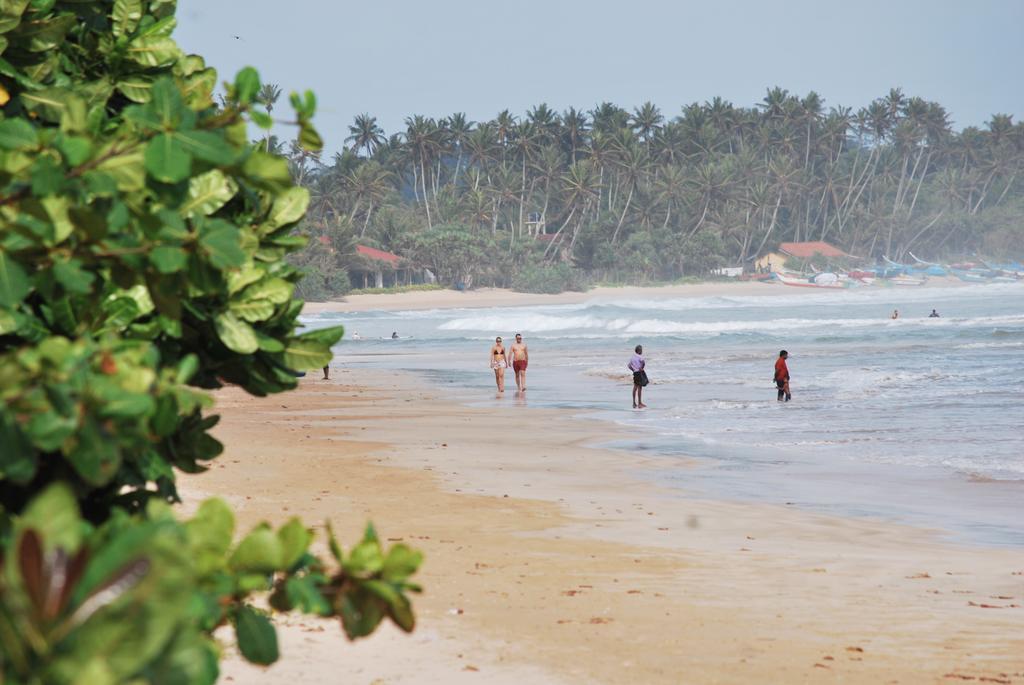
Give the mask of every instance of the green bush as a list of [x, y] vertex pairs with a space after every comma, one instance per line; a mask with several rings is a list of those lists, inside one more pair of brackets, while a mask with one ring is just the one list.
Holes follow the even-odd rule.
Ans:
[[547, 264], [537, 263], [529, 263], [521, 267], [512, 277], [512, 289], [522, 292], [552, 294], [567, 291], [583, 291], [588, 289], [583, 273], [564, 263]]
[[[205, 505], [219, 523], [209, 558], [180, 544], [207, 523], [175, 522], [166, 505], [177, 501], [175, 471], [200, 472], [223, 448], [209, 433], [216, 422], [206, 390], [232, 382], [258, 397], [296, 387], [294, 370], [323, 367], [344, 331], [339, 327], [300, 333], [296, 325], [302, 302], [293, 298], [300, 271], [283, 259], [306, 243], [292, 232], [307, 210], [309, 193], [293, 185], [286, 160], [248, 144], [247, 125], [270, 128], [271, 118], [254, 104], [261, 85], [256, 70], [245, 68], [227, 85], [222, 107], [211, 100], [217, 74], [197, 56], [183, 54], [170, 36], [174, 26], [174, 0], [117, 0], [110, 2], [1, 0], [0, 9], [0, 523], [4, 568], [0, 578], [0, 680], [6, 683], [210, 683], [216, 679], [217, 661], [209, 635], [218, 624], [233, 620], [244, 656], [262, 664], [276, 659], [272, 626], [247, 605], [250, 594], [273, 588], [272, 607], [340, 616], [350, 638], [367, 634], [386, 615], [404, 629], [412, 628], [404, 580], [419, 563], [415, 552], [384, 556], [372, 532], [347, 558], [332, 544], [340, 569], [333, 571], [307, 553], [309, 535], [298, 521], [275, 531], [260, 527], [228, 554], [232, 529], [223, 505]], [[310, 123], [316, 99], [309, 93], [291, 95], [300, 146], [317, 150], [321, 141]]]

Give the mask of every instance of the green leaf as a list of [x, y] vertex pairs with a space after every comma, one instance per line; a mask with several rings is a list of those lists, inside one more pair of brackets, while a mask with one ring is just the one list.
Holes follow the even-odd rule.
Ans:
[[237, 193], [238, 185], [217, 168], [190, 179], [189, 185], [188, 200], [181, 205], [180, 211], [183, 216], [195, 214], [207, 216], [214, 213], [226, 204]]
[[[4, 447], [0, 451], [0, 481], [6, 480], [22, 486], [29, 483], [35, 475], [37, 470], [36, 453], [25, 437], [17, 427], [14, 417], [10, 412], [2, 412], [0, 416], [0, 442]], [[4, 312], [0, 309], [0, 335], [5, 333], [3, 325]]]
[[261, 233], [270, 233], [285, 226], [299, 221], [305, 214], [309, 205], [310, 199], [309, 191], [305, 188], [296, 186], [281, 192], [275, 199], [267, 220], [261, 228]]
[[240, 104], [247, 105], [253, 101], [260, 88], [260, 81], [258, 73], [253, 67], [245, 67], [237, 73], [234, 84], [234, 94], [236, 99]]
[[38, 144], [38, 137], [36, 129], [27, 120], [20, 118], [13, 118], [0, 121], [0, 148], [11, 150], [22, 150], [35, 148]]
[[328, 347], [318, 342], [306, 341], [299, 339], [292, 339], [286, 346], [284, 354], [284, 362], [286, 366], [297, 371], [321, 368], [329, 364], [333, 358], [333, 354]]
[[83, 294], [90, 293], [95, 276], [90, 272], [83, 269], [81, 264], [77, 259], [68, 261], [56, 261], [53, 266], [53, 272], [56, 279], [68, 292]]
[[69, 553], [75, 552], [81, 544], [83, 529], [77, 502], [69, 486], [62, 481], [49, 486], [33, 499], [20, 516], [19, 527], [23, 530], [31, 529], [37, 531], [48, 549], [62, 548]]
[[166, 274], [174, 273], [183, 270], [187, 262], [187, 254], [183, 248], [171, 246], [162, 246], [154, 249], [149, 255], [149, 260], [161, 274]]
[[229, 303], [230, 311], [235, 314], [240, 318], [251, 323], [267, 320], [272, 316], [276, 308], [274, 304], [266, 300], [251, 300], [247, 301], [233, 301]]
[[328, 327], [320, 328], [303, 333], [297, 339], [304, 341], [312, 341], [320, 343], [327, 346], [332, 346], [338, 343], [342, 338], [344, 334], [344, 326], [339, 325]]
[[281, 278], [268, 278], [260, 281], [244, 289], [240, 295], [240, 299], [245, 300], [267, 300], [275, 304], [282, 304], [289, 301], [292, 296], [294, 285]]
[[220, 166], [227, 166], [234, 163], [238, 155], [235, 150], [223, 137], [212, 132], [192, 130], [194, 131], [181, 131], [176, 134], [177, 139], [188, 152], [198, 159]]
[[36, 20], [22, 26], [18, 36], [22, 40], [28, 38], [27, 49], [31, 52], [43, 52], [51, 50], [63, 41], [66, 34], [78, 22], [78, 18], [73, 14], [63, 14], [46, 20]]
[[416, 572], [423, 560], [423, 556], [421, 552], [414, 550], [403, 544], [395, 544], [388, 552], [384, 560], [382, 571], [382, 575], [385, 580], [393, 582], [403, 581]]
[[154, 112], [164, 130], [168, 130], [178, 127], [184, 118], [186, 109], [182, 101], [181, 95], [173, 79], [166, 77], [162, 77], [154, 82], [151, 93], [150, 109]]
[[219, 338], [228, 349], [241, 354], [250, 354], [256, 351], [259, 347], [255, 334], [251, 326], [228, 311], [217, 315], [215, 322], [215, 327]]
[[209, 552], [221, 558], [230, 547], [235, 524], [232, 510], [222, 499], [212, 498], [204, 501], [200, 506], [194, 517], [185, 524], [190, 544], [194, 550]]
[[170, 37], [158, 35], [141, 35], [130, 43], [126, 53], [129, 59], [145, 67], [158, 67], [167, 65], [174, 62], [181, 56], [181, 52], [175, 41]]
[[235, 613], [235, 628], [239, 649], [244, 657], [250, 662], [263, 665], [268, 665], [273, 663], [278, 659], [279, 655], [276, 631], [268, 619], [247, 606], [243, 606]]
[[260, 332], [261, 331], [256, 331], [259, 348], [262, 351], [275, 354], [284, 351], [285, 347], [284, 343], [273, 337]]
[[2, 251], [0, 251], [0, 306], [11, 308], [20, 303], [25, 296], [30, 292], [31, 288], [27, 274], [21, 265]]
[[263, 524], [252, 531], [239, 543], [229, 560], [229, 565], [235, 572], [273, 573], [283, 567], [284, 547], [279, 537], [267, 526]]
[[138, 103], [146, 103], [150, 101], [151, 97], [152, 79], [142, 75], [136, 74], [125, 78], [116, 84], [116, 89], [131, 101]]
[[28, 4], [29, 0], [3, 0], [0, 3], [0, 34], [6, 33], [14, 29], [20, 24], [21, 18]]
[[145, 186], [145, 160], [142, 146], [129, 150], [115, 153], [112, 149], [117, 143], [98, 151], [97, 157], [102, 158], [110, 156], [98, 165], [97, 170], [102, 172], [114, 179], [118, 190], [129, 192], [140, 190]]
[[323, 141], [321, 137], [311, 124], [303, 123], [300, 127], [298, 141], [300, 146], [306, 150], [313, 152], [319, 152], [323, 147]]
[[270, 130], [273, 126], [273, 119], [269, 114], [255, 110], [250, 113], [251, 120], [260, 128], [266, 130]]
[[112, 27], [113, 35], [118, 38], [129, 34], [135, 31], [142, 17], [142, 4], [141, 0], [115, 0], [112, 15], [113, 22]]
[[224, 221], [213, 220], [204, 224], [199, 233], [199, 244], [212, 265], [219, 269], [224, 269], [243, 266], [247, 257], [241, 247], [241, 232], [233, 225]]
[[312, 538], [311, 532], [305, 528], [299, 519], [293, 517], [283, 526], [279, 529], [278, 534], [282, 547], [281, 568], [285, 570], [292, 568], [306, 552]]
[[66, 162], [70, 166], [77, 166], [83, 164], [89, 157], [92, 151], [92, 145], [90, 140], [84, 137], [67, 135], [61, 135], [56, 141], [56, 145], [64, 157]]
[[170, 134], [163, 133], [158, 135], [146, 145], [145, 160], [145, 168], [154, 179], [167, 183], [176, 183], [182, 181], [188, 177], [191, 169], [191, 156], [174, 136]]
[[286, 160], [279, 156], [257, 151], [253, 151], [243, 164], [243, 172], [253, 180], [266, 187], [276, 189], [291, 188], [292, 184], [291, 174]]

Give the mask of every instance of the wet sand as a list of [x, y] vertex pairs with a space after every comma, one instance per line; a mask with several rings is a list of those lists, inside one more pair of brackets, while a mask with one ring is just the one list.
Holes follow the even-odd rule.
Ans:
[[487, 398], [439, 397], [437, 390], [408, 375], [338, 368], [328, 382], [311, 373], [294, 393], [256, 400], [233, 388], [216, 393], [222, 421], [216, 433], [228, 446], [209, 473], [182, 479], [189, 507], [204, 495], [219, 495], [237, 507], [242, 531], [265, 519], [279, 523], [294, 514], [319, 529], [330, 518], [344, 543], [358, 539], [365, 521], [372, 518], [382, 538], [412, 544], [427, 554], [419, 579], [426, 593], [414, 598], [419, 624], [412, 636], [389, 628], [362, 642], [347, 644], [337, 623], [298, 616], [278, 618], [283, 659], [269, 669], [255, 668], [230, 655], [221, 681], [250, 684], [307, 682], [398, 683], [877, 683], [1024, 682], [1024, 550], [955, 546], [922, 529], [811, 514], [786, 505], [712, 501], [659, 487], [643, 477], [648, 469], [686, 469], [686, 463], [590, 446], [617, 437], [608, 427], [555, 410], [534, 409], [511, 391], [488, 407], [464, 407], [457, 400]]

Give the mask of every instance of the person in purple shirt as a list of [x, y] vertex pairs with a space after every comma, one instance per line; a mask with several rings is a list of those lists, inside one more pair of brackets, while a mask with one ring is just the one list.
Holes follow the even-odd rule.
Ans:
[[645, 371], [645, 360], [643, 356], [643, 349], [641, 345], [636, 345], [635, 352], [628, 364], [629, 370], [633, 372], [633, 388], [632, 392], [633, 408], [646, 408], [646, 406], [642, 401], [642, 393], [643, 387], [649, 383]]

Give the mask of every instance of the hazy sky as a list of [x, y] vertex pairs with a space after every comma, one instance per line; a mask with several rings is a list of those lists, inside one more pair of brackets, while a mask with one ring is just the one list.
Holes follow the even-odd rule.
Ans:
[[612, 2], [605, 0], [378, 0], [358, 3], [328, 0], [179, 0], [177, 40], [186, 51], [202, 54], [226, 81], [243, 65], [256, 66], [264, 80], [279, 84], [284, 91], [314, 89], [320, 104], [316, 122], [330, 152], [339, 149], [355, 114], [372, 113], [389, 134], [404, 129], [404, 118], [414, 113], [437, 117], [463, 110], [472, 121], [490, 119], [506, 107], [518, 115], [542, 101], [560, 111], [571, 105], [585, 109], [607, 100], [630, 109], [650, 99], [669, 117], [678, 114], [682, 105], [720, 95], [743, 107], [761, 100], [767, 87], [777, 85], [802, 95], [816, 89], [828, 106], [838, 104], [859, 108], [894, 87], [944, 104], [958, 127], [984, 124], [995, 111], [1024, 117], [1024, 0], [756, 0]]

